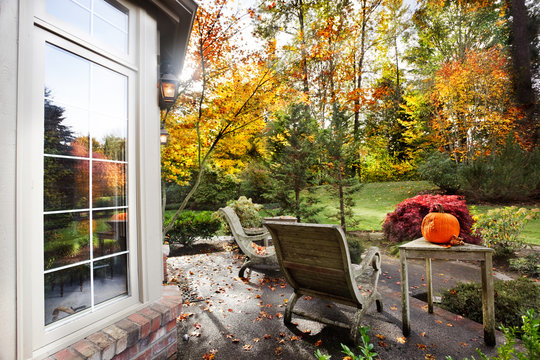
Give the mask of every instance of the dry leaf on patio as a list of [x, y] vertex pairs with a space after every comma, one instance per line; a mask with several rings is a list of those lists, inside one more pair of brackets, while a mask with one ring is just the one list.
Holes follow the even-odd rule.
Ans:
[[204, 355], [203, 353], [202, 359], [205, 360], [213, 360], [215, 358], [215, 354], [211, 353], [205, 353]]
[[386, 348], [387, 344], [383, 341], [379, 341], [378, 344], [380, 347]]
[[197, 329], [200, 329], [202, 326], [200, 323], [196, 322], [193, 326]]
[[386, 336], [379, 334], [374, 335], [380, 340], [385, 340], [386, 338]]
[[399, 337], [396, 339], [398, 343], [405, 344], [407, 341], [408, 340], [404, 337]]
[[425, 332], [421, 332], [420, 335], [423, 337], [425, 337], [426, 333]]
[[469, 346], [469, 344], [465, 342], [461, 342], [460, 345], [460, 346], [465, 347]]
[[250, 351], [253, 347], [252, 345], [248, 344], [247, 344], [243, 346], [243, 349], [246, 351]]
[[279, 346], [275, 348], [274, 352], [276, 356], [280, 356], [282, 353], [282, 348], [283, 347]]
[[450, 327], [454, 327], [454, 325], [450, 323], [446, 323], [446, 326]]
[[265, 339], [270, 339], [273, 337], [269, 334], [264, 334], [263, 337]]
[[391, 305], [390, 310], [397, 311], [397, 306], [392, 306]]
[[322, 340], [319, 340], [315, 342], [315, 346], [318, 347], [321, 345], [322, 345]]
[[431, 354], [426, 354], [424, 358], [426, 360], [436, 360], [436, 358]]
[[416, 344], [416, 347], [420, 350], [424, 350], [422, 351], [426, 350], [427, 346], [424, 344]]

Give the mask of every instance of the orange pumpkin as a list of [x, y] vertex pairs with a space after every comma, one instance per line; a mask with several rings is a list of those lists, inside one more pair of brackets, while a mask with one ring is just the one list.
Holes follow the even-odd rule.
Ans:
[[422, 234], [427, 241], [434, 243], [447, 243], [453, 238], [459, 236], [460, 230], [459, 220], [453, 214], [444, 213], [442, 205], [438, 204], [438, 212], [432, 212], [426, 215], [423, 220], [421, 226], [421, 230]]
[[111, 220], [124, 221], [128, 220], [127, 219], [127, 213], [125, 212], [121, 212], [123, 213], [118, 213], [113, 215], [111, 218]]

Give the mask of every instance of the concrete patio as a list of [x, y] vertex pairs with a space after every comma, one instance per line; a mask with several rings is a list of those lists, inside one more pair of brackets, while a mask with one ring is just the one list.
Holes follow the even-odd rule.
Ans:
[[[182, 308], [182, 314], [178, 319], [178, 359], [262, 359], [315, 359], [313, 354], [317, 348], [324, 354], [331, 354], [333, 359], [343, 359], [340, 342], [354, 349], [345, 329], [336, 328], [293, 317], [293, 321], [297, 326], [285, 327], [282, 318], [286, 302], [292, 291], [279, 271], [251, 272], [247, 280], [239, 279], [237, 274], [243, 258], [234, 248], [233, 243], [222, 239], [214, 243], [209, 253], [169, 257], [168, 262], [170, 286], [177, 286], [177, 280], [185, 291], [185, 303]], [[475, 348], [480, 348], [485, 354], [494, 355], [497, 349], [484, 345], [482, 325], [436, 307], [434, 314], [427, 314], [427, 303], [411, 297], [411, 335], [404, 339], [401, 330], [401, 312], [399, 259], [384, 254], [382, 266], [383, 274], [379, 281], [379, 288], [384, 300], [384, 311], [378, 314], [374, 305], [369, 311], [361, 323], [370, 326], [370, 338], [380, 359], [443, 359], [450, 354], [455, 360], [476, 355]], [[433, 286], [435, 295], [441, 289], [445, 289], [460, 281], [480, 281], [480, 272], [474, 264], [459, 262], [434, 262], [432, 266], [434, 275]], [[348, 323], [353, 313], [351, 308], [326, 302], [313, 298], [305, 298], [298, 301], [298, 305], [303, 311], [323, 312], [325, 317]], [[409, 266], [409, 284], [413, 296], [425, 292], [425, 271], [422, 262], [413, 261]], [[501, 333], [497, 331], [497, 345], [504, 341]], [[504, 275], [495, 273], [496, 278]]]

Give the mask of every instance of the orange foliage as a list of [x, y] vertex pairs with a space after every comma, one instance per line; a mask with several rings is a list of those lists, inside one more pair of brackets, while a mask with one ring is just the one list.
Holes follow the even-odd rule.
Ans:
[[462, 61], [457, 60], [445, 63], [435, 75], [435, 86], [431, 98], [437, 110], [431, 124], [442, 147], [447, 149], [460, 159], [471, 159], [477, 156], [488, 153], [496, 144], [501, 144], [507, 136], [516, 126], [516, 122], [522, 115], [512, 100], [512, 85], [508, 69], [508, 62], [503, 51], [495, 47], [487, 50], [468, 50]]

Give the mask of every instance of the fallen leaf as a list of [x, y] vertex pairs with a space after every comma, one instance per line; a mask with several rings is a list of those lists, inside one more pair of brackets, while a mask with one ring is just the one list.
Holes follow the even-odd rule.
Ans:
[[235, 343], [239, 343], [241, 341], [237, 338], [235, 338], [231, 340], [233, 341], [231, 342]]
[[276, 356], [280, 356], [282, 353], [282, 348], [283, 347], [279, 346], [275, 348], [274, 352]]
[[469, 344], [465, 342], [461, 342], [460, 345], [460, 346], [465, 347], [469, 346]]
[[202, 326], [200, 323], [196, 322], [193, 326], [197, 329], [200, 329]]
[[402, 344], [405, 344], [407, 341], [408, 340], [404, 337], [399, 337], [395, 340], [398, 340], [396, 341]]
[[426, 360], [436, 360], [436, 358], [431, 354], [426, 354], [424, 358]]
[[440, 324], [444, 323], [440, 320], [435, 320], [436, 323]]
[[270, 339], [273, 337], [269, 334], [264, 334], [263, 337], [265, 339]]
[[321, 345], [322, 345], [322, 340], [319, 340], [315, 342], [315, 346], [318, 347]]
[[425, 332], [421, 332], [420, 335], [423, 337], [425, 337], [426, 333]]
[[255, 338], [252, 340], [256, 343], [260, 341], [260, 338]]
[[390, 309], [394, 311], [397, 311], [397, 306], [391, 306]]
[[379, 341], [378, 344], [380, 347], [386, 348], [387, 346], [387, 344], [383, 341]]
[[450, 327], [454, 327], [454, 325], [450, 323], [446, 323], [446, 326]]
[[418, 349], [423, 351], [426, 350], [427, 346], [424, 344], [416, 344], [416, 346]]
[[243, 346], [243, 348], [245, 351], [249, 351], [251, 350], [253, 346], [249, 344], [247, 344]]
[[215, 356], [214, 354], [210, 353], [205, 353], [204, 355], [203, 353], [202, 359], [205, 360], [213, 360]]
[[386, 338], [386, 336], [379, 334], [374, 335], [380, 340], [385, 340]]

